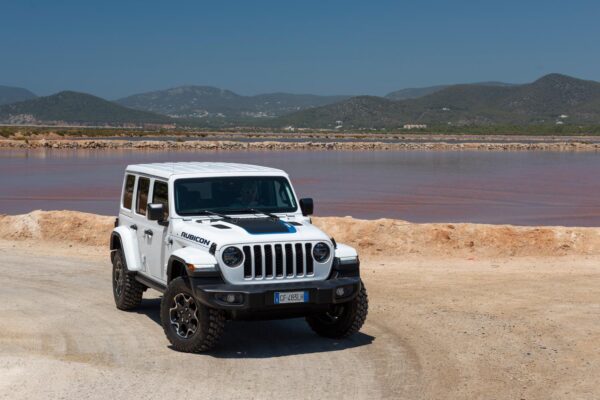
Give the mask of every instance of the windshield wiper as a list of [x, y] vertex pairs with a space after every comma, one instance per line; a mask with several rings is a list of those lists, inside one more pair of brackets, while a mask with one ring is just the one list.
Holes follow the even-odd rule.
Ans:
[[202, 210], [197, 213], [199, 214], [206, 214], [220, 217], [221, 218], [227, 220], [229, 220], [234, 219], [226, 215], [212, 211], [208, 210]]
[[253, 208], [248, 208], [244, 209], [239, 209], [231, 210], [231, 212], [241, 213], [245, 213], [262, 214], [274, 219], [280, 219], [280, 217], [274, 214], [273, 214], [263, 211]]

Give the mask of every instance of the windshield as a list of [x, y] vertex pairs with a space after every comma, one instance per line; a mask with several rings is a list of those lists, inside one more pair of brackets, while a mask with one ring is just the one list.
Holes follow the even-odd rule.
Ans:
[[215, 177], [213, 178], [202, 178], [180, 179], [175, 181], [175, 203], [177, 214], [184, 216], [199, 215], [204, 211], [209, 211], [227, 214], [253, 213], [250, 209], [272, 213], [295, 212], [298, 208], [290, 185], [286, 177]]

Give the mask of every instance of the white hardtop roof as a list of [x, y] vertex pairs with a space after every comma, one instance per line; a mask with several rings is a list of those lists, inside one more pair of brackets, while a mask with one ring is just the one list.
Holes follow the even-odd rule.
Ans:
[[230, 163], [210, 162], [174, 162], [172, 163], [160, 163], [138, 164], [128, 165], [126, 169], [129, 172], [140, 173], [164, 178], [168, 178], [175, 175], [193, 175], [198, 174], [202, 175], [211, 174], [236, 174], [271, 173], [279, 175], [287, 175], [285, 172], [279, 169], [247, 164]]

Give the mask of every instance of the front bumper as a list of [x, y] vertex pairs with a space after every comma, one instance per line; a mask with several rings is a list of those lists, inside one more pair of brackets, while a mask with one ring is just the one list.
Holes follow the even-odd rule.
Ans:
[[[209, 284], [203, 279], [191, 279], [191, 284], [194, 295], [200, 302], [209, 307], [223, 310], [259, 312], [264, 311], [286, 310], [295, 311], [318, 309], [334, 304], [344, 303], [354, 299], [359, 293], [362, 284], [358, 276], [352, 277], [339, 277], [321, 281], [299, 282], [277, 282], [261, 284], [235, 285], [222, 283], [216, 284]], [[291, 292], [293, 291], [308, 291], [308, 300], [304, 303], [282, 304], [275, 304], [275, 292]], [[235, 304], [224, 301], [229, 293], [237, 297]], [[339, 296], [335, 291], [340, 288], [344, 288], [345, 295]]]

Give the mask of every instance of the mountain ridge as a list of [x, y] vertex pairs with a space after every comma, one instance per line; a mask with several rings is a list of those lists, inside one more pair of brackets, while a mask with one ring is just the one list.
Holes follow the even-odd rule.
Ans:
[[[525, 84], [508, 84], [500, 82], [487, 82], [436, 86], [434, 92], [415, 98], [396, 100], [388, 97], [370, 96], [324, 96], [278, 92], [247, 96], [240, 95], [232, 91], [209, 86], [184, 86], [129, 96], [119, 100], [120, 104], [85, 93], [66, 91], [43, 97], [37, 97], [27, 90], [18, 88], [16, 93], [29, 98], [15, 103], [0, 105], [0, 122], [11, 124], [61, 123], [91, 125], [165, 124], [195, 127], [229, 127], [280, 128], [290, 126], [301, 128], [338, 129], [373, 129], [398, 128], [404, 125], [460, 126], [495, 125], [600, 124], [600, 82], [575, 78], [564, 74], [552, 73]], [[138, 109], [165, 110], [169, 116]]]
[[208, 117], [253, 118], [275, 117], [303, 109], [329, 104], [346, 99], [352, 96], [324, 96], [308, 94], [294, 94], [282, 92], [267, 93], [250, 96], [240, 95], [232, 91], [209, 86], [186, 85], [167, 89], [147, 92], [132, 95], [116, 100], [117, 103], [135, 109], [159, 113], [176, 118], [204, 118]]
[[71, 91], [62, 91], [55, 94], [0, 106], [0, 122], [20, 124], [27, 123], [62, 123], [87, 125], [96, 124], [120, 125], [135, 124], [168, 124], [173, 122], [169, 117], [142, 111], [130, 109], [109, 101], [89, 94]]
[[0, 85], [0, 106], [3, 105], [33, 99], [37, 97], [34, 93], [25, 88], [9, 86]]
[[[401, 100], [412, 99], [422, 97], [439, 91], [458, 84], [444, 84], [442, 85], [437, 85], [424, 87], [420, 87], [406, 88], [394, 91], [382, 96], [391, 100]], [[464, 83], [465, 84], [473, 85], [496, 86], [516, 86], [517, 84], [508, 83], [497, 81], [484, 81], [486, 82]]]
[[333, 128], [341, 121], [344, 128], [396, 128], [408, 124], [480, 125], [501, 124], [520, 124], [524, 125], [565, 123], [600, 124], [600, 82], [574, 78], [566, 75], [553, 73], [544, 76], [528, 84], [501, 86], [493, 86], [477, 84], [465, 84], [453, 85], [422, 97], [397, 101], [388, 99], [384, 102], [375, 97], [350, 98], [342, 102], [299, 112], [278, 118], [276, 123], [281, 126], [289, 125], [314, 128]]

